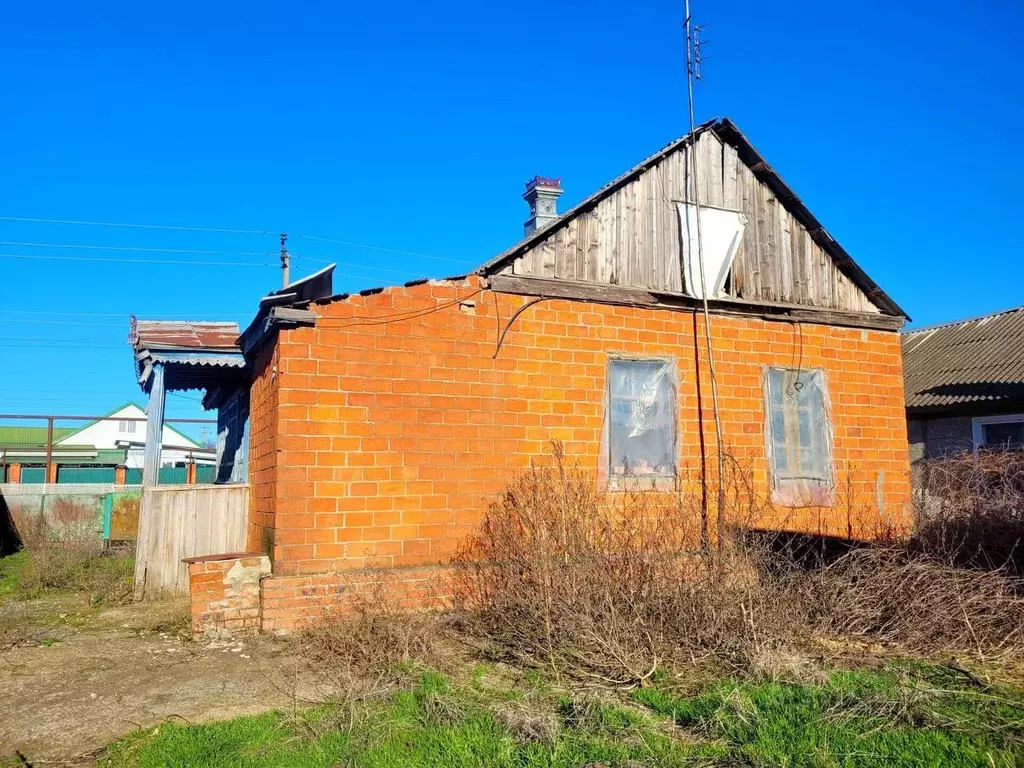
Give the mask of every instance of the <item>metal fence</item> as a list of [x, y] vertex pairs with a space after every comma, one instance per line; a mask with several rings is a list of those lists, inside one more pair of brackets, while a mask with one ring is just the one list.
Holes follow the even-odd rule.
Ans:
[[[83, 416], [16, 414], [0, 414], [0, 483], [21, 485], [30, 484], [81, 485], [85, 484], [126, 485], [141, 485], [147, 430], [147, 418], [138, 406], [126, 405], [111, 413], [101, 416]], [[167, 419], [164, 425], [158, 485], [182, 485], [212, 483], [215, 477], [216, 451], [214, 445], [216, 421], [212, 419]]]

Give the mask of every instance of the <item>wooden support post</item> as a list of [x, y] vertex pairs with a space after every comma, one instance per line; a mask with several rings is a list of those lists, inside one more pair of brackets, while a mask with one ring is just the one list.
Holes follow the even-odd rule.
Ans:
[[147, 412], [147, 428], [142, 483], [145, 488], [157, 485], [158, 481], [162, 449], [162, 436], [164, 425], [165, 399], [164, 370], [163, 364], [155, 363], [152, 370], [152, 381]]

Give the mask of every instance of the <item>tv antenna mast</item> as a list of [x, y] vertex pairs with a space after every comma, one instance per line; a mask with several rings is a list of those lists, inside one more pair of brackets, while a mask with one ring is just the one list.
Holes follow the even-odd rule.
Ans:
[[[688, 112], [690, 141], [687, 147], [691, 191], [696, 233], [697, 259], [701, 284], [702, 310], [704, 321], [705, 341], [707, 349], [716, 442], [717, 472], [716, 536], [719, 553], [724, 547], [725, 516], [726, 498], [724, 480], [724, 445], [720, 414], [714, 350], [711, 332], [711, 321], [708, 302], [701, 226], [701, 209], [699, 195], [698, 153], [694, 136], [695, 127], [694, 106], [694, 82], [703, 78], [700, 32], [704, 28], [693, 24], [689, 0], [684, 0], [684, 18]], [[702, 544], [706, 547], [707, 508], [705, 500], [704, 519], [702, 526]], [[702, 416], [698, 410], [698, 419], [702, 423]], [[704, 475], [706, 484], [706, 468]]]

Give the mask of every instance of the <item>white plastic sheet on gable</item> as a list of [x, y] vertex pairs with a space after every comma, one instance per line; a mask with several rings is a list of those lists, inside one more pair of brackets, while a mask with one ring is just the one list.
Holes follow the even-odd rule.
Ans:
[[[747, 220], [743, 213], [705, 207], [700, 207], [700, 248], [698, 248], [697, 207], [689, 203], [677, 203], [682, 233], [683, 293], [698, 299], [724, 297], [725, 282], [742, 239]], [[698, 253], [702, 253], [704, 265], [704, 282], [702, 283]]]

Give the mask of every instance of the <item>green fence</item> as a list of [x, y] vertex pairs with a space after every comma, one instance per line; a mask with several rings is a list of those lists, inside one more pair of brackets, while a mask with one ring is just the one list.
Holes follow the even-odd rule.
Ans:
[[[182, 485], [186, 484], [187, 476], [187, 467], [160, 467], [158, 474], [158, 484], [163, 485]], [[142, 483], [142, 470], [129, 468], [126, 472], [126, 484], [133, 485]], [[203, 471], [205, 467], [197, 466], [197, 482], [212, 482], [212, 480], [203, 480]], [[212, 466], [210, 469], [212, 479]]]
[[22, 483], [44, 483], [46, 478], [46, 472], [45, 467], [30, 467], [22, 466], [20, 481]]
[[[57, 483], [62, 484], [82, 483], [113, 484], [116, 480], [116, 471], [115, 467], [93, 466], [84, 466], [80, 467], [57, 465]], [[158, 483], [162, 485], [185, 485], [187, 478], [187, 467], [161, 467], [158, 476]], [[37, 466], [22, 466], [21, 471], [20, 484], [36, 484], [45, 482], [45, 467]], [[196, 465], [196, 484], [213, 483], [216, 477], [216, 467], [212, 465]], [[142, 481], [142, 469], [128, 468], [125, 474], [125, 485], [140, 485]], [[9, 482], [10, 472], [8, 467], [0, 482]]]
[[98, 483], [111, 484], [115, 482], [115, 467], [86, 467], [58, 466], [57, 473], [57, 482], [61, 484], [68, 483]]

